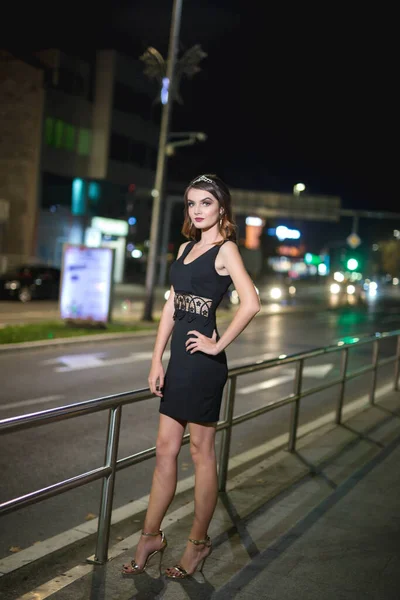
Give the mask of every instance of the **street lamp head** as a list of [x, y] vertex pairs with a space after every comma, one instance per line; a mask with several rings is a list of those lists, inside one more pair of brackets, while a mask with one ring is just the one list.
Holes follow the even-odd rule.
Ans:
[[199, 141], [203, 142], [207, 140], [207, 135], [205, 133], [201, 132], [197, 132], [196, 135], [196, 139]]
[[302, 183], [299, 183], [295, 184], [293, 189], [294, 193], [298, 193], [297, 194], [304, 191], [306, 189], [304, 184]]

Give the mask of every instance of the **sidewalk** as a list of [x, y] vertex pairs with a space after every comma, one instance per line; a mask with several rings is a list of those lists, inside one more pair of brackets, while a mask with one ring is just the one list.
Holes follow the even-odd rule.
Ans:
[[[330, 424], [301, 438], [294, 455], [280, 449], [243, 465], [232, 462], [226, 493], [220, 495], [217, 508], [210, 529], [214, 550], [204, 569], [204, 577], [199, 573], [184, 581], [171, 581], [159, 576], [157, 564], [153, 563], [145, 574], [128, 579], [120, 576], [120, 565], [129, 560], [140, 533], [139, 515], [132, 519], [131, 528], [135, 533], [111, 547], [109, 562], [103, 566], [93, 566], [84, 562], [35, 587], [41, 573], [22, 573], [12, 582], [3, 576], [3, 600], [29, 600], [49, 598], [53, 600], [179, 600], [183, 599], [200, 600], [300, 600], [398, 600], [400, 581], [400, 394], [392, 391], [377, 404], [349, 417], [343, 426]], [[189, 494], [185, 502], [178, 498], [173, 504], [163, 524], [169, 544], [163, 560], [164, 568], [177, 562], [183, 549], [193, 515], [193, 503]]]

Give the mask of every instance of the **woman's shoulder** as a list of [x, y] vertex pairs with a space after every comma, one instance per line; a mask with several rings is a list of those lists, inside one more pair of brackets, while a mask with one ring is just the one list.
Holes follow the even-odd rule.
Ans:
[[180, 245], [180, 246], [178, 250], [177, 257], [178, 259], [181, 256], [187, 246], [193, 242], [189, 240], [190, 241], [184, 242]]
[[221, 249], [223, 253], [229, 253], [238, 252], [238, 246], [236, 242], [232, 240], [224, 240], [221, 245]]

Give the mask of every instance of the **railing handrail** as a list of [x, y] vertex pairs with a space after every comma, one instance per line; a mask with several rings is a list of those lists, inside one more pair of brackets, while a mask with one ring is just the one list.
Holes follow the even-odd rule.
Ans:
[[[289, 433], [288, 451], [294, 452], [296, 446], [300, 404], [301, 399], [337, 385], [340, 386], [336, 409], [335, 422], [339, 425], [342, 421], [342, 412], [347, 381], [369, 372], [372, 374], [369, 398], [369, 404], [374, 405], [378, 370], [380, 366], [395, 362], [394, 379], [394, 389], [399, 390], [400, 364], [400, 329], [361, 337], [354, 336], [350, 342], [340, 340], [336, 344], [287, 356], [282, 354], [277, 358], [258, 361], [233, 368], [228, 371], [228, 376], [223, 419], [218, 422], [216, 429], [222, 435], [218, 473], [219, 491], [225, 491], [227, 477], [232, 427], [241, 423], [288, 404], [292, 405]], [[94, 563], [103, 564], [107, 558], [116, 471], [126, 468], [155, 456], [156, 448], [151, 447], [129, 456], [118, 459], [118, 446], [120, 431], [122, 406], [155, 397], [147, 387], [136, 390], [112, 395], [5, 419], [0, 422], [0, 433], [9, 433], [50, 423], [109, 409], [109, 415], [105, 459], [103, 466], [7, 501], [0, 504], [0, 515], [5, 514], [44, 500], [99, 479], [103, 479], [103, 484], [98, 522], [97, 542]], [[296, 365], [293, 392], [289, 395], [242, 414], [234, 416], [237, 377], [249, 373], [281, 366], [292, 363]], [[340, 351], [340, 374], [338, 378], [330, 379], [322, 384], [303, 390], [303, 374], [305, 360]], [[349, 351], [358, 346], [369, 343], [373, 345], [372, 362], [348, 374]], [[397, 336], [396, 355], [380, 360], [380, 341]], [[186, 444], [190, 439], [190, 434], [185, 434], [181, 443]]]
[[[0, 434], [7, 433], [42, 425], [61, 420], [101, 411], [122, 405], [136, 402], [155, 397], [147, 387], [139, 389], [84, 401], [8, 418], [0, 420]], [[378, 332], [364, 337], [354, 336], [356, 341], [349, 343], [339, 341], [335, 344], [289, 355], [283, 355], [277, 358], [262, 360], [232, 368], [228, 372], [228, 377], [232, 377], [242, 375], [260, 370], [281, 366], [303, 360], [313, 358], [330, 353], [341, 351], [346, 347], [350, 348], [372, 342], [377, 339], [400, 336], [400, 329], [388, 332]]]

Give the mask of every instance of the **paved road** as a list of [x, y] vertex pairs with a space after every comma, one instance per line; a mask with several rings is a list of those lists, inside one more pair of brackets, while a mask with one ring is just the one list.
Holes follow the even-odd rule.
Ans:
[[[45, 349], [28, 352], [0, 355], [0, 371], [3, 375], [0, 395], [0, 417], [3, 418], [146, 386], [149, 365], [154, 336], [145, 335], [132, 340], [95, 344], [84, 344], [71, 348]], [[0, 500], [6, 500], [98, 466], [103, 462], [107, 414], [97, 414], [46, 426], [0, 438]], [[230, 366], [258, 359], [293, 353], [333, 343], [344, 337], [400, 328], [400, 309], [397, 303], [388, 302], [363, 309], [324, 310], [314, 313], [258, 316], [227, 352]], [[25, 547], [75, 526], [84, 521], [89, 513], [98, 514], [100, 483], [92, 484], [3, 518], [0, 551], [1, 556], [7, 555], [10, 546]], [[244, 377], [239, 381], [235, 415], [291, 393], [293, 374], [285, 368]], [[159, 402], [155, 399], [124, 408], [119, 457], [125, 456], [154, 445]], [[236, 455], [286, 432], [288, 428], [289, 408], [285, 407], [234, 428], [231, 454]], [[148, 493], [153, 460], [118, 473], [115, 507], [121, 506]], [[306, 399], [302, 406], [300, 424], [307, 422], [334, 408], [338, 390], [334, 389]], [[314, 360], [307, 364], [305, 387], [313, 386], [323, 378], [334, 378], [338, 373], [338, 355], [330, 355], [323, 360]], [[367, 390], [370, 379], [366, 376], [351, 381], [348, 386], [349, 398], [357, 397]], [[351, 352], [350, 370], [370, 360], [370, 348], [363, 346]], [[188, 450], [185, 446], [180, 456], [180, 478], [192, 474]], [[394, 344], [388, 339], [382, 349], [382, 357], [394, 352]], [[386, 382], [393, 369], [385, 367], [377, 385]]]

